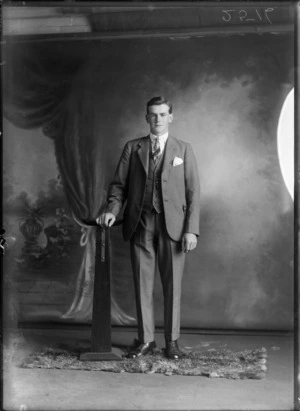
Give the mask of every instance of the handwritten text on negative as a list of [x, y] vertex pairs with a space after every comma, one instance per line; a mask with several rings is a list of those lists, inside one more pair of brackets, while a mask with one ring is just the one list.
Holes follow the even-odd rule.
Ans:
[[246, 9], [230, 9], [222, 10], [222, 20], [227, 23], [235, 23], [237, 20], [243, 23], [249, 22], [253, 22], [257, 23], [261, 22], [269, 24], [273, 24], [271, 19], [273, 11], [276, 9], [268, 7], [269, 8], [253, 8], [245, 10]]

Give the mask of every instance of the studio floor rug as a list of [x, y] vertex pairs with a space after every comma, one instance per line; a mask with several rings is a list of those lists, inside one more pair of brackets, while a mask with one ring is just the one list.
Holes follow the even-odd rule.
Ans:
[[23, 368], [35, 368], [54, 369], [77, 370], [102, 371], [118, 373], [122, 372], [152, 374], [157, 373], [166, 375], [203, 376], [214, 378], [243, 379], [261, 379], [265, 377], [267, 369], [267, 352], [265, 348], [235, 352], [227, 349], [202, 349], [198, 351], [184, 349], [186, 357], [179, 360], [167, 360], [162, 349], [156, 349], [153, 354], [144, 356], [137, 359], [130, 359], [124, 358], [120, 361], [80, 361], [79, 356], [83, 349], [64, 346], [59, 347], [46, 348], [38, 352], [33, 353], [19, 365]]

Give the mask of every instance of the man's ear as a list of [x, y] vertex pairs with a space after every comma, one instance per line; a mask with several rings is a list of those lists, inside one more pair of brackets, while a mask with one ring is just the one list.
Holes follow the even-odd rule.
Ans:
[[173, 114], [169, 114], [169, 118], [168, 121], [170, 124], [173, 120]]
[[147, 114], [145, 115], [146, 121], [149, 125], [149, 115]]

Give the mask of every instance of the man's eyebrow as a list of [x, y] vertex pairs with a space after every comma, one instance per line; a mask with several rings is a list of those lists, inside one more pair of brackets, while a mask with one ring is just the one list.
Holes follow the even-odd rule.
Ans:
[[165, 116], [169, 113], [166, 112], [162, 112], [164, 113], [149, 113], [150, 116]]

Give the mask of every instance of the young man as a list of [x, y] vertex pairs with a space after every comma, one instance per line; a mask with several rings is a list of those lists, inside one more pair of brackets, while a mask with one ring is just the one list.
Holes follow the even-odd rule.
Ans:
[[138, 340], [128, 356], [132, 358], [147, 354], [155, 348], [154, 333], [155, 329], [153, 303], [153, 291], [155, 274], [157, 263], [160, 273], [164, 298], [164, 319], [166, 350], [166, 356], [171, 359], [178, 359], [184, 356], [177, 343], [180, 333], [180, 313], [181, 287], [185, 258], [185, 254], [196, 247], [199, 233], [200, 199], [200, 189], [198, 172], [195, 158], [190, 145], [169, 135], [169, 126], [173, 120], [172, 105], [162, 97], [154, 97], [147, 104], [146, 120], [151, 131], [148, 136], [129, 141], [125, 146], [116, 171], [114, 179], [109, 186], [106, 211], [97, 219], [97, 223], [106, 227], [111, 227], [126, 201], [124, 213], [123, 231], [124, 241], [130, 240], [132, 266], [134, 279], [138, 328]]

